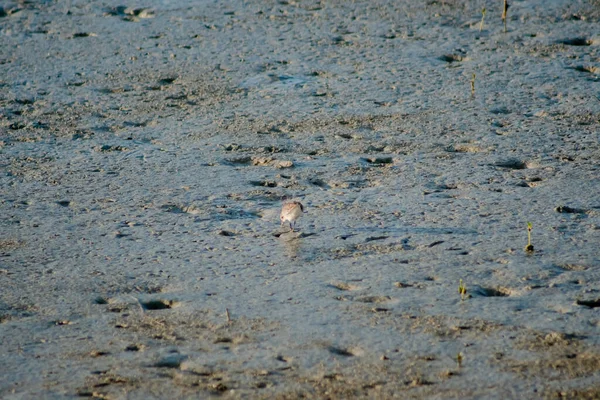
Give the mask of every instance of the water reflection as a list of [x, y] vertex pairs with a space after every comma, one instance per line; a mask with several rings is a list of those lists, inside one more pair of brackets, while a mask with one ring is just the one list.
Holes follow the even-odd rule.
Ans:
[[298, 232], [287, 232], [280, 235], [279, 239], [282, 244], [284, 249], [284, 253], [288, 258], [293, 259], [297, 259], [299, 255], [302, 242], [302, 235]]

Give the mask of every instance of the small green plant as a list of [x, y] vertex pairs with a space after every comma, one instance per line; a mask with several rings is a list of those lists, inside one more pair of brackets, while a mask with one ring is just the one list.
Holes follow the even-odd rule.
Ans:
[[504, 24], [504, 33], [508, 32], [507, 31], [507, 13], [509, 5], [507, 0], [504, 0], [504, 4], [502, 16], [502, 20]]
[[466, 297], [467, 299], [467, 289], [465, 285], [464, 284], [462, 279], [460, 279], [459, 284], [458, 291], [461, 297], [461, 300], [465, 300]]
[[459, 368], [462, 366], [463, 356], [462, 352], [459, 352], [456, 357], [457, 364]]
[[471, 97], [474, 98], [475, 96], [475, 83], [476, 75], [474, 72], [472, 75], [472, 78], [470, 82], [471, 86]]
[[532, 252], [534, 251], [534, 247], [531, 243], [531, 238], [532, 224], [531, 222], [527, 222], [528, 238], [528, 243], [525, 247], [525, 251], [528, 252]]
[[485, 16], [486, 12], [486, 8], [484, 7], [481, 12], [482, 12], [482, 18], [480, 24], [479, 33], [481, 33], [482, 29], [483, 29]]

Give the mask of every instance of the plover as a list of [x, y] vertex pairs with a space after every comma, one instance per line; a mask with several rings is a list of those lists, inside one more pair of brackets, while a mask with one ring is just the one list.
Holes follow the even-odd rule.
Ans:
[[289, 223], [290, 229], [293, 233], [296, 220], [301, 216], [304, 211], [304, 206], [300, 202], [294, 201], [290, 201], [292, 202], [287, 202], [283, 204], [280, 216], [281, 224], [282, 226], [286, 221]]

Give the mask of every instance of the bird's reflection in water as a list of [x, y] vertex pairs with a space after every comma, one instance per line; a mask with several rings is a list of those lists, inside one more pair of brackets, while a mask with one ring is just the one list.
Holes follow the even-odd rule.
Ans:
[[313, 236], [314, 233], [299, 232], [295, 231], [290, 231], [283, 233], [279, 236], [279, 240], [284, 251], [285, 256], [292, 260], [311, 261], [314, 255], [312, 251], [309, 251], [311, 247], [304, 239], [309, 236]]
[[302, 242], [301, 235], [296, 232], [287, 232], [280, 235], [279, 239], [283, 246], [284, 253], [288, 258], [293, 259], [297, 259], [299, 255], [300, 249]]
[[280, 235], [279, 240], [283, 248], [285, 256], [293, 260], [297, 259], [305, 253], [301, 251], [304, 243], [303, 239], [304, 235], [298, 232], [293, 232], [289, 231]]
[[284, 243], [285, 251], [285, 255], [291, 259], [297, 259], [299, 255], [299, 251], [301, 246], [301, 240], [299, 239], [293, 239], [295, 240], [285, 241]]

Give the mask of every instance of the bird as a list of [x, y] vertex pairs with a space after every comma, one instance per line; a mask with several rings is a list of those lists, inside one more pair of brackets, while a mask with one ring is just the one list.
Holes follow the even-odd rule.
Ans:
[[294, 201], [289, 202], [285, 202], [282, 207], [280, 216], [281, 224], [282, 225], [287, 221], [289, 224], [291, 232], [295, 231], [294, 230], [296, 220], [301, 216], [304, 211], [304, 206], [300, 202]]

